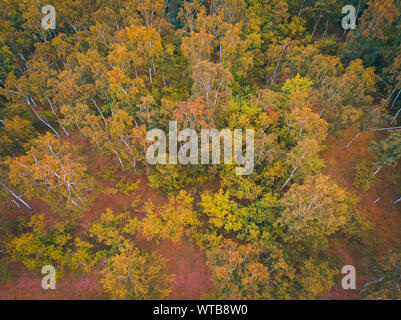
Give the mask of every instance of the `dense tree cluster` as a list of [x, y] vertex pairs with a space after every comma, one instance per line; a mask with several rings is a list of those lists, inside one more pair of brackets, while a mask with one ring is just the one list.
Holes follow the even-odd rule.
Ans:
[[[347, 1], [339, 0], [110, 0], [104, 1], [0, 0], [0, 199], [7, 211], [23, 207], [31, 211], [37, 199], [47, 202], [52, 215], [61, 215], [66, 222], [53, 224], [37, 213], [17, 228], [8, 228], [5, 254], [31, 268], [52, 264], [61, 271], [59, 277], [72, 268], [88, 272], [99, 266], [103, 267], [101, 284], [111, 299], [162, 299], [170, 294], [172, 278], [167, 272], [167, 259], [141, 245], [141, 241], [193, 241], [204, 251], [215, 288], [209, 297], [223, 299], [318, 299], [340, 282], [338, 264], [329, 249], [331, 242], [344, 241], [366, 245], [371, 225], [356, 209], [357, 197], [322, 172], [325, 164], [321, 156], [328, 135], [342, 136], [348, 130], [355, 134], [343, 152], [365, 131], [382, 130], [371, 143], [371, 151], [376, 160], [366, 174], [372, 179], [385, 166], [399, 166], [401, 155], [401, 4], [398, 0]], [[179, 129], [255, 129], [255, 169], [250, 176], [236, 176], [235, 165], [149, 165], [146, 160], [146, 131], [157, 128], [167, 131], [171, 120], [177, 121]], [[165, 204], [147, 202], [143, 214], [134, 205], [126, 212], [115, 212], [106, 208], [97, 220], [84, 225], [78, 221], [92, 205], [96, 194], [104, 191], [87, 157], [87, 152], [96, 153], [96, 157], [113, 159], [113, 167], [100, 169], [146, 175], [150, 187], [166, 196]], [[375, 273], [382, 279], [366, 286], [360, 293], [366, 298], [399, 298], [400, 249], [396, 247], [375, 264]], [[358, 28], [344, 33], [341, 27], [341, 7], [351, 3], [358, 8]], [[41, 8], [48, 3], [56, 8], [57, 28], [43, 29]], [[85, 148], [77, 147], [70, 141], [75, 134], [85, 141]], [[119, 186], [128, 192], [137, 189], [120, 181]]]

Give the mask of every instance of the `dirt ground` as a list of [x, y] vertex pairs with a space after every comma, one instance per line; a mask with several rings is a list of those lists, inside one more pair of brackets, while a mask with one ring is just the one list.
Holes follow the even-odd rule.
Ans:
[[64, 300], [85, 299], [92, 300], [107, 299], [99, 283], [100, 274], [100, 270], [94, 270], [87, 275], [79, 274], [75, 274], [71, 272], [66, 273], [64, 277], [56, 283], [56, 290], [44, 290], [41, 285], [42, 277], [41, 270], [36, 270], [30, 271], [23, 265], [19, 263], [14, 263], [10, 266], [12, 281], [2, 282], [0, 288], [0, 300], [22, 299], [27, 300]]
[[[343, 148], [350, 140], [353, 134], [347, 134], [343, 139], [337, 139], [333, 137], [328, 139], [328, 149], [324, 152], [323, 157], [327, 163], [326, 172], [337, 181], [339, 185], [346, 188], [359, 198], [358, 210], [362, 215], [370, 220], [374, 225], [372, 236], [379, 241], [378, 245], [378, 249], [385, 249], [398, 243], [401, 243], [401, 204], [394, 205], [393, 202], [401, 196], [395, 190], [393, 185], [389, 182], [391, 174], [396, 173], [399, 168], [394, 168], [384, 167], [377, 175], [376, 180], [368, 191], [364, 191], [356, 188], [353, 185], [356, 164], [363, 159], [370, 161], [374, 160], [368, 149], [371, 140], [376, 138], [371, 132], [365, 132], [347, 149]], [[377, 204], [373, 202], [380, 198]]]
[[[371, 237], [375, 244], [373, 249], [376, 255], [380, 255], [387, 249], [401, 242], [401, 204], [393, 205], [394, 200], [398, 199], [400, 195], [395, 192], [394, 186], [389, 183], [391, 174], [395, 173], [400, 168], [383, 168], [377, 175], [376, 180], [368, 191], [364, 191], [355, 187], [353, 184], [355, 173], [355, 167], [358, 162], [364, 159], [370, 162], [374, 160], [372, 154], [368, 151], [371, 139], [378, 141], [380, 138], [376, 136], [371, 132], [365, 132], [360, 135], [358, 139], [354, 141], [348, 149], [344, 149], [348, 142], [355, 136], [355, 132], [348, 132], [341, 138], [332, 136], [327, 139], [327, 150], [323, 152], [322, 156], [326, 163], [325, 174], [329, 174], [338, 184], [346, 189], [359, 198], [358, 211], [371, 222], [373, 223], [373, 228], [371, 232]], [[341, 270], [342, 266], [348, 264], [355, 266], [357, 277], [357, 289], [360, 289], [367, 281], [372, 280], [372, 276], [363, 264], [361, 252], [355, 249], [351, 249], [346, 243], [340, 243], [332, 247], [332, 252], [338, 255], [341, 264], [338, 269]], [[352, 290], [344, 290], [340, 284], [325, 296], [325, 299], [358, 299], [357, 294]], [[376, 204], [375, 201], [380, 198]]]
[[[396, 206], [392, 202], [399, 197], [390, 183], [386, 182], [395, 169], [385, 168], [377, 175], [377, 180], [369, 191], [365, 192], [355, 188], [353, 184], [355, 164], [362, 159], [370, 160], [368, 149], [370, 140], [374, 137], [372, 133], [364, 133], [347, 149], [343, 148], [356, 133], [349, 132], [342, 138], [330, 137], [327, 142], [328, 148], [321, 154], [326, 163], [325, 172], [359, 198], [358, 210], [373, 223], [372, 238], [377, 240], [376, 250], [377, 254], [401, 241], [401, 203]], [[139, 169], [135, 174], [117, 171], [116, 178], [120, 180], [123, 175], [130, 181], [141, 180], [137, 191], [127, 195], [119, 193], [113, 194], [104, 191], [105, 188], [110, 188], [114, 184], [95, 176], [105, 167], [110, 167], [111, 163], [115, 163], [111, 157], [100, 157], [93, 149], [88, 147], [83, 136], [74, 134], [69, 141], [85, 152], [90, 173], [96, 177], [96, 181], [104, 189], [93, 193], [94, 201], [90, 209], [85, 212], [79, 221], [83, 227], [95, 220], [109, 207], [115, 212], [130, 211], [134, 215], [143, 213], [143, 206], [147, 200], [160, 205], [166, 200], [165, 196], [154, 191], [149, 186], [146, 174]], [[105, 299], [106, 297], [99, 283], [101, 265], [87, 275], [79, 273], [68, 272], [57, 284], [57, 290], [43, 290], [41, 286], [42, 275], [39, 270], [30, 271], [20, 263], [13, 262], [10, 266], [11, 281], [0, 282], [0, 299]], [[168, 299], [196, 299], [207, 298], [213, 287], [210, 274], [203, 252], [189, 240], [178, 244], [165, 240], [158, 244], [147, 244], [148, 249], [155, 250], [168, 259], [168, 272], [176, 276]], [[339, 271], [344, 264], [355, 265], [357, 272], [357, 287], [360, 288], [372, 275], [359, 267], [363, 258], [355, 248], [350, 248], [345, 242], [332, 245], [331, 251], [338, 256], [340, 262]], [[25, 208], [8, 210], [8, 218], [23, 216], [28, 218], [34, 214], [44, 214], [49, 225], [61, 221], [59, 215], [52, 213], [47, 204], [39, 200], [30, 201], [34, 210], [30, 211]], [[340, 283], [322, 298], [325, 299], [358, 299], [357, 293], [351, 290], [343, 290]], [[133, 200], [139, 202], [134, 213], [132, 209]], [[373, 202], [380, 197], [379, 202]]]
[[[140, 168], [135, 172], [128, 173], [118, 169], [114, 174], [117, 182], [124, 176], [127, 181], [133, 182], [140, 179], [138, 190], [127, 195], [118, 192], [114, 194], [108, 193], [104, 189], [113, 187], [113, 183], [99, 178], [98, 173], [105, 167], [115, 167], [115, 163], [112, 157], [97, 154], [93, 148], [89, 148], [85, 140], [81, 135], [74, 133], [67, 141], [78, 147], [87, 157], [87, 165], [90, 172], [96, 179], [97, 185], [101, 186], [103, 191], [94, 191], [92, 195], [94, 200], [90, 208], [78, 220], [82, 227], [86, 227], [91, 222], [97, 219], [109, 208], [116, 212], [130, 211], [133, 215], [142, 215], [144, 205], [148, 200], [159, 206], [166, 200], [165, 195], [156, 192], [150, 187], [146, 175]], [[42, 290], [41, 281], [42, 277], [41, 270], [29, 270], [20, 263], [13, 262], [8, 269], [11, 273], [11, 281], [0, 282], [0, 299], [103, 299], [107, 298], [99, 282], [100, 276], [100, 267], [87, 275], [79, 273], [67, 272], [63, 278], [57, 282], [57, 290]], [[158, 244], [149, 242], [145, 245], [147, 249], [156, 251], [168, 259], [167, 271], [175, 276], [175, 281], [172, 286], [172, 292], [167, 299], [198, 299], [205, 298], [212, 289], [212, 284], [209, 270], [206, 264], [206, 260], [201, 250], [190, 241], [184, 241], [178, 244], [166, 240]], [[40, 200], [30, 201], [34, 211], [23, 208], [19, 209], [13, 208], [6, 213], [9, 220], [22, 215], [27, 219], [36, 214], [45, 214], [45, 219], [50, 225], [62, 221], [67, 217], [61, 217], [57, 214], [52, 213], [46, 203]], [[137, 202], [135, 210], [131, 208], [133, 201]]]

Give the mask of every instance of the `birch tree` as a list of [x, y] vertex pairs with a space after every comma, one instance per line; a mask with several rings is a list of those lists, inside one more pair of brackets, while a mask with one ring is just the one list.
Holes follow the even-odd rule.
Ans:
[[171, 291], [170, 287], [172, 280], [172, 276], [167, 274], [166, 259], [161, 256], [155, 254], [149, 255], [130, 245], [121, 249], [120, 253], [110, 258], [102, 272], [103, 277], [100, 282], [105, 290], [113, 300], [136, 300], [163, 299], [167, 297]]
[[93, 180], [87, 173], [87, 169], [83, 162], [83, 158], [76, 155], [73, 151], [73, 147], [68, 143], [59, 141], [54, 135], [48, 133], [35, 140], [30, 150], [24, 155], [14, 158], [8, 160], [9, 172], [8, 174], [11, 185], [24, 192], [29, 199], [41, 198], [47, 201], [51, 207], [60, 212], [64, 212], [69, 210], [73, 212], [81, 212], [87, 208], [90, 203], [89, 191], [93, 188]]

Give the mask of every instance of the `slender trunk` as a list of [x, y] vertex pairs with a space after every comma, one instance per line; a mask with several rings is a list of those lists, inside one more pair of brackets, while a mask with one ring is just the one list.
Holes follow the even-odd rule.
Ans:
[[303, 126], [301, 126], [298, 138], [298, 140], [297, 144], [299, 145], [300, 141], [302, 136]]
[[401, 129], [401, 126], [399, 126], [397, 127], [380, 128], [374, 129], [369, 129], [369, 131], [381, 131], [388, 130]]
[[0, 184], [11, 194], [18, 200], [23, 204], [30, 210], [32, 210], [32, 209], [22, 198], [18, 196], [10, 189], [3, 183], [0, 180]]
[[301, 4], [300, 11], [299, 9], [298, 17], [301, 15], [304, 7], [304, 4], [305, 0], [303, 0]]
[[390, 109], [393, 109], [394, 105], [401, 93], [401, 91], [400, 89], [397, 95], [393, 101]]
[[46, 121], [41, 117], [40, 116], [34, 109], [34, 108], [31, 107], [32, 112], [33, 111], [40, 121], [41, 121], [54, 132], [57, 137], [60, 138], [60, 136], [58, 132]]
[[21, 208], [19, 204], [17, 204], [19, 203], [14, 200], [10, 200], [20, 209]]
[[[117, 157], [123, 170], [125, 171], [125, 168], [119, 155], [118, 156], [118, 152], [113, 148], [113, 151]], [[109, 140], [110, 145], [112, 145], [111, 141]]]
[[275, 70], [273, 75], [271, 79], [271, 84], [273, 83], [276, 77], [277, 73], [280, 63], [282, 57], [284, 53], [284, 52], [286, 49], [294, 40], [291, 40], [290, 42], [286, 44], [283, 48], [280, 56], [277, 62]]
[[[401, 81], [399, 82], [395, 85], [395, 88], [391, 92], [386, 98], [386, 100], [389, 100], [397, 89], [396, 87], [401, 83]], [[383, 80], [382, 81], [388, 86], [388, 83]]]
[[395, 116], [394, 117], [393, 121], [394, 123], [396, 119], [401, 111], [401, 107], [397, 112]]
[[298, 167], [295, 167], [292, 172], [290, 176], [286, 181], [282, 187], [281, 187], [280, 191], [282, 191], [291, 179], [293, 176]]
[[354, 136], [350, 142], [345, 146], [345, 149], [349, 148], [352, 143], [360, 136], [361, 132], [358, 133], [358, 134]]
[[82, 130], [80, 127], [80, 126], [77, 125], [78, 128], [81, 133], [84, 137], [88, 137], [87, 136]]
[[326, 107], [326, 106], [327, 105], [323, 106], [323, 107], [320, 113], [319, 112], [319, 117], [320, 119], [325, 111]]
[[102, 112], [96, 103], [95, 100], [92, 100], [95, 106], [99, 112], [105, 124], [105, 126], [107, 126], [107, 122]]
[[68, 137], [71, 135], [69, 133], [63, 126], [61, 127], [64, 132], [67, 136]]
[[379, 173], [383, 166], [380, 166], [374, 173], [374, 175], [377, 175]]
[[327, 18], [326, 26], [325, 30], [322, 36], [322, 40], [326, 39], [325, 38], [326, 32], [327, 34], [329, 20]]
[[309, 213], [310, 210], [314, 201], [315, 201], [317, 197], [320, 192], [320, 190], [315, 193], [314, 198], [313, 198], [308, 206], [306, 213]]
[[222, 83], [223, 85], [223, 81], [222, 79], [218, 87], [216, 92], [215, 97], [214, 105], [218, 104], [217, 103], [218, 98], [218, 94], [220, 90]]
[[293, 120], [294, 116], [293, 114], [290, 122], [286, 121], [287, 127], [288, 127], [287, 132], [286, 136], [287, 135], [288, 136]]
[[385, 277], [383, 277], [377, 280], [375, 280], [365, 283], [366, 284], [362, 287], [364, 288], [369, 285], [373, 283], [382, 282], [380, 281], [384, 280]]
[[[282, 191], [288, 183], [293, 176], [295, 172], [298, 168], [300, 164], [296, 165], [298, 166], [295, 166], [290, 176], [281, 188], [280, 191]], [[303, 160], [306, 155], [306, 153], [304, 153], [301, 158], [300, 161], [301, 162]]]
[[321, 19], [321, 15], [320, 13], [319, 17], [314, 25], [314, 27], [313, 31], [311, 35], [311, 38], [313, 38], [316, 31], [318, 25]]

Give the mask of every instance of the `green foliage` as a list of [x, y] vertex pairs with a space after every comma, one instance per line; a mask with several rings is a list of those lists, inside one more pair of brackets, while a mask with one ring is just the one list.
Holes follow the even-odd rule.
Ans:
[[114, 182], [117, 180], [116, 174], [115, 176], [116, 171], [115, 167], [104, 167], [100, 169], [98, 173], [98, 176], [105, 181]]
[[[211, 297], [225, 299], [319, 299], [338, 283], [338, 266], [329, 247], [335, 242], [350, 241], [354, 246], [371, 244], [370, 223], [356, 211], [357, 199], [335, 182], [336, 176], [321, 175], [328, 155], [322, 156], [330, 135], [341, 136], [350, 130], [362, 132], [384, 126], [397, 126], [395, 117], [401, 102], [400, 3], [393, 0], [307, 0], [213, 0], [208, 1], [154, 0], [91, 1], [69, 0], [57, 2], [57, 30], [42, 30], [40, 8], [44, 1], [0, 0], [0, 153], [1, 159], [0, 174], [0, 211], [5, 216], [14, 209], [9, 206], [27, 199], [35, 208], [41, 199], [51, 205], [44, 215], [34, 215], [27, 224], [22, 218], [12, 218], [0, 239], [0, 246], [7, 249], [0, 266], [0, 280], [8, 278], [8, 262], [15, 259], [31, 269], [53, 263], [61, 277], [69, 269], [90, 272], [101, 260], [103, 269], [101, 284], [111, 299], [163, 299], [169, 295], [172, 279], [167, 273], [167, 260], [144, 248], [165, 239], [175, 242], [194, 240], [206, 254], [214, 286]], [[149, 165], [145, 158], [147, 146], [146, 133], [155, 127], [167, 131], [170, 120], [177, 120], [180, 129], [254, 129], [255, 159], [253, 174], [246, 176], [236, 176], [235, 165]], [[355, 168], [354, 187], [368, 190], [375, 178], [374, 172], [388, 165], [396, 167], [401, 156], [400, 130], [394, 128], [375, 134], [371, 147], [377, 161], [372, 166], [362, 160]], [[399, 270], [398, 247], [371, 266], [378, 281], [361, 291], [365, 298], [397, 298], [395, 270]], [[117, 201], [133, 201], [129, 211], [119, 212], [104, 208], [100, 217], [92, 219], [100, 208], [92, 202], [96, 185], [92, 173], [106, 185], [104, 192]], [[341, 8], [348, 3], [359, 8], [357, 29], [343, 33]], [[148, 189], [143, 199], [128, 197], [149, 181], [150, 188], [168, 194], [165, 203]], [[53, 224], [52, 212], [62, 213], [67, 222]], [[89, 215], [74, 225], [69, 212]], [[128, 179], [139, 170], [147, 175], [135, 181]], [[399, 173], [388, 180], [397, 186]], [[19, 210], [10, 216], [20, 216]]]
[[201, 203], [200, 203], [203, 213], [210, 217], [209, 222], [217, 228], [221, 228], [227, 231], [233, 230], [234, 231], [238, 231], [242, 226], [237, 205], [234, 201], [230, 200], [230, 196], [229, 192], [224, 193], [222, 189], [219, 192], [212, 195], [207, 192], [201, 195]]
[[313, 81], [307, 78], [302, 78], [298, 73], [294, 78], [285, 82], [282, 88], [283, 92], [287, 94], [288, 95], [290, 95], [295, 92], [301, 92], [310, 90], [313, 86]]
[[16, 115], [13, 119], [7, 119], [3, 120], [5, 125], [0, 127], [0, 154], [4, 156], [11, 155], [19, 154], [28, 148], [31, 141], [35, 138], [37, 134], [34, 129], [30, 121], [23, 119]]
[[263, 260], [260, 256], [260, 250], [253, 245], [238, 245], [231, 240], [225, 240], [222, 245], [211, 249], [207, 252], [208, 264], [212, 271], [213, 275], [213, 280], [216, 290], [216, 299], [268, 299], [272, 298], [269, 282], [270, 274], [269, 269], [263, 264]]
[[374, 170], [372, 166], [368, 164], [366, 160], [362, 160], [356, 165], [355, 170], [354, 186], [360, 188], [365, 191], [368, 191], [375, 180]]
[[156, 190], [164, 191], [168, 193], [176, 193], [180, 190], [185, 188], [191, 185], [191, 184], [203, 182], [209, 177], [205, 176], [205, 172], [208, 172], [206, 168], [190, 165], [184, 166], [180, 164], [173, 165], [171, 164], [167, 164], [165, 165], [156, 165], [148, 176], [151, 187]]
[[376, 153], [379, 160], [377, 163], [378, 166], [389, 165], [394, 167], [397, 165], [398, 161], [401, 157], [401, 143], [400, 145], [401, 137], [401, 133], [398, 131], [392, 131], [388, 137], [382, 140], [378, 143], [372, 140], [370, 148]]
[[183, 241], [184, 236], [191, 235], [195, 237], [198, 235], [198, 230], [200, 223], [197, 213], [193, 209], [193, 198], [183, 190], [176, 196], [170, 196], [168, 202], [159, 209], [156, 209], [152, 203], [147, 203], [147, 213], [140, 223], [141, 231], [147, 240], [156, 239], [156, 240], [167, 239], [177, 242]]
[[139, 226], [137, 218], [131, 218], [129, 212], [114, 214], [111, 209], [107, 208], [105, 213], [103, 213], [97, 221], [91, 223], [88, 227], [88, 235], [96, 240], [97, 243], [100, 244], [102, 249], [108, 249], [108, 254], [117, 252], [120, 248], [125, 246], [136, 232]]
[[103, 287], [113, 300], [137, 300], [160, 299], [166, 298], [171, 291], [170, 286], [173, 279], [171, 275], [167, 275], [166, 259], [155, 254], [149, 255], [141, 253], [138, 249], [128, 246], [122, 249], [120, 253], [110, 258], [107, 262], [107, 266], [103, 269], [101, 283]]
[[116, 187], [118, 190], [120, 192], [126, 195], [127, 195], [138, 190], [138, 187], [140, 183], [140, 179], [139, 179], [135, 182], [127, 182], [121, 181], [118, 183], [117, 183]]
[[47, 265], [53, 265], [57, 270], [57, 276], [62, 277], [66, 268], [80, 269], [88, 273], [98, 261], [90, 250], [92, 245], [83, 241], [78, 238], [73, 239], [70, 226], [61, 224], [57, 224], [50, 230], [45, 224], [44, 215], [38, 216], [33, 216], [28, 224], [29, 231], [22, 234], [16, 237], [7, 245], [7, 249], [10, 251], [12, 258], [21, 261], [24, 265], [30, 269], [38, 268]]
[[400, 290], [399, 290], [401, 282], [399, 273], [401, 265], [401, 251], [399, 246], [397, 246], [388, 250], [380, 257], [375, 260], [373, 267], [373, 274], [374, 278], [363, 285], [361, 292], [362, 297], [366, 299], [377, 300], [385, 300], [389, 299], [396, 300], [400, 298]]
[[15, 57], [8, 46], [4, 46], [0, 47], [0, 54], [1, 58], [0, 63], [0, 80], [4, 81], [9, 72], [13, 71], [15, 67], [15, 63], [16, 59]]
[[12, 279], [11, 274], [9, 270], [10, 265], [10, 261], [7, 258], [3, 257], [1, 258], [0, 259], [0, 283], [9, 281]]

